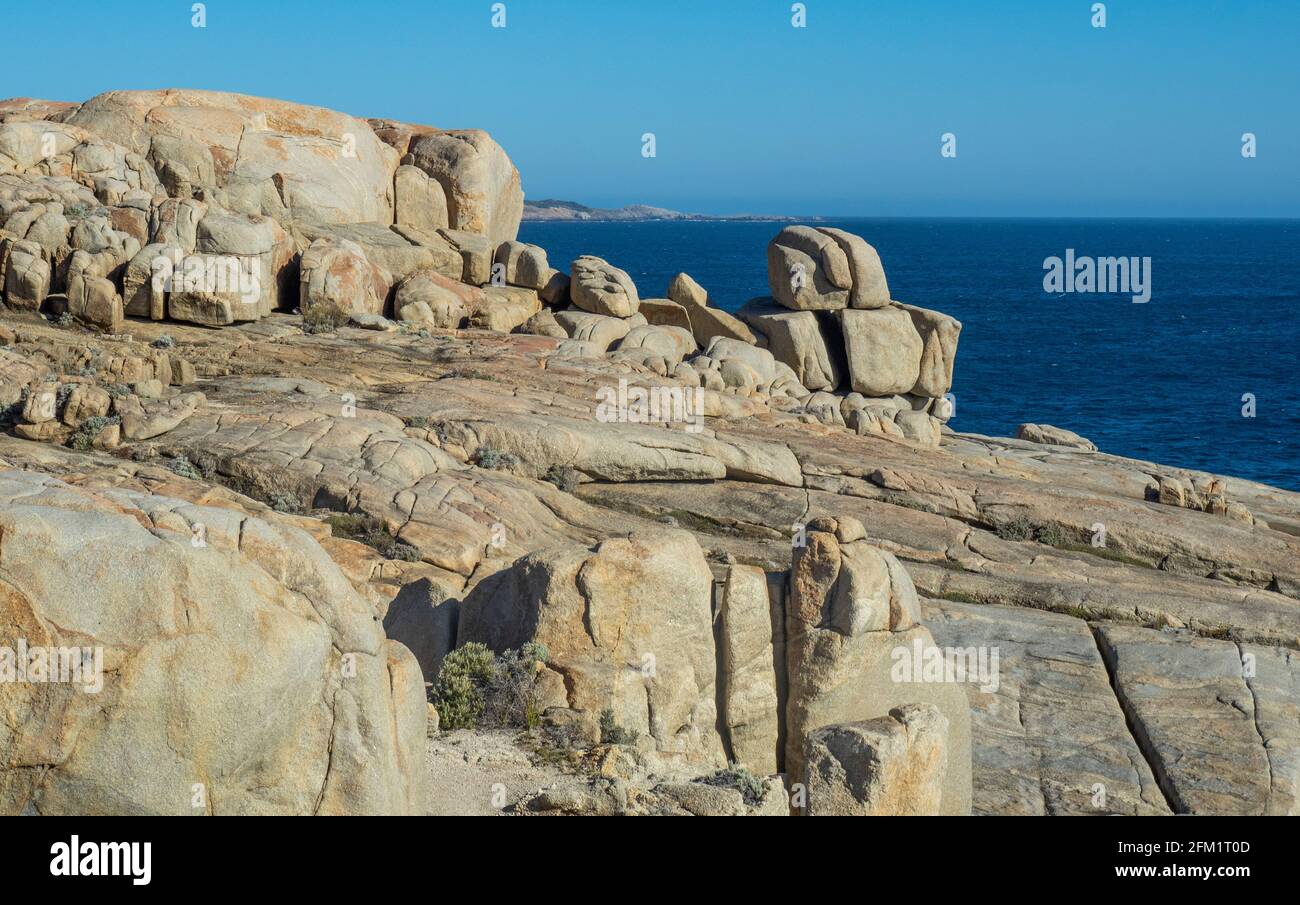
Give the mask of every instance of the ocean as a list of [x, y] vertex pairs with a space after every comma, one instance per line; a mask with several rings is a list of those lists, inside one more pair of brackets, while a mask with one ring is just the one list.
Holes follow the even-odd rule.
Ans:
[[[863, 236], [881, 254], [893, 299], [950, 313], [962, 322], [953, 390], [956, 402], [955, 430], [1010, 437], [1021, 422], [1047, 423], [1079, 432], [1109, 453], [1251, 479], [1293, 490], [1300, 489], [1300, 220], [827, 219], [814, 224], [839, 227]], [[768, 294], [764, 248], [783, 224], [771, 222], [524, 222], [519, 239], [545, 247], [553, 266], [564, 268], [579, 254], [597, 254], [630, 273], [643, 297], [663, 297], [674, 274], [685, 270], [709, 291], [710, 303], [733, 311], [750, 298]], [[1044, 290], [1045, 261], [1071, 250], [1074, 256], [1150, 258], [1150, 301], [1135, 304], [1130, 293], [1049, 293]]]

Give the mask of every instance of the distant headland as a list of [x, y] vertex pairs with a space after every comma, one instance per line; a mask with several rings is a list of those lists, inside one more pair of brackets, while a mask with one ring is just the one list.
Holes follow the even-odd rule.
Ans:
[[522, 219], [528, 221], [659, 221], [667, 220], [682, 221], [768, 221], [785, 222], [818, 220], [822, 218], [797, 217], [786, 215], [739, 214], [729, 215], [711, 215], [688, 213], [653, 206], [636, 204], [613, 209], [593, 208], [575, 202], [555, 199], [543, 199], [536, 201], [525, 201]]

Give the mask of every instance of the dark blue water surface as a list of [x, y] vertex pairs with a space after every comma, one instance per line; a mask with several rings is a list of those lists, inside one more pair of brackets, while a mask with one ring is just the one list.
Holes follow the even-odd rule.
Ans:
[[[878, 248], [894, 299], [943, 311], [963, 321], [954, 381], [958, 430], [1008, 437], [1024, 421], [1051, 423], [1086, 435], [1105, 452], [1244, 477], [1300, 491], [1300, 220], [1187, 220], [846, 219], [821, 222], [857, 233]], [[520, 239], [546, 247], [553, 265], [563, 268], [580, 253], [600, 255], [632, 275], [643, 297], [663, 297], [674, 273], [687, 271], [709, 291], [710, 303], [732, 311], [752, 297], [768, 294], [764, 250], [780, 223], [725, 222], [523, 223]], [[1127, 294], [1049, 294], [1043, 290], [1044, 259], [1064, 255], [1068, 247], [1080, 256], [1150, 256], [1152, 299], [1136, 305]], [[1256, 417], [1242, 417], [1243, 394], [1255, 394]]]

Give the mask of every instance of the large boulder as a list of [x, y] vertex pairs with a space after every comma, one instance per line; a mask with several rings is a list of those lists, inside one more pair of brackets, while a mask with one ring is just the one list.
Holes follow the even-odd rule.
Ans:
[[169, 89], [107, 92], [85, 102], [65, 120], [69, 125], [82, 128], [151, 160], [171, 196], [186, 198], [198, 187], [235, 212], [271, 216], [291, 231], [294, 223], [393, 222], [393, 185], [399, 154], [378, 138], [366, 122], [326, 108], [223, 92]]
[[422, 169], [405, 163], [397, 169], [394, 186], [395, 200], [395, 224], [428, 233], [449, 227], [449, 217], [445, 192], [440, 183], [432, 179]]
[[708, 293], [702, 286], [689, 275], [683, 272], [677, 274], [670, 283], [666, 293], [668, 299], [684, 306], [706, 307], [708, 303]]
[[948, 722], [948, 759], [940, 810], [946, 814], [969, 814], [971, 802], [971, 752], [969, 707], [964, 687], [953, 682], [924, 681], [920, 665], [903, 676], [894, 670], [898, 662], [935, 647], [930, 633], [920, 622], [920, 604], [909, 574], [894, 556], [861, 540], [861, 525], [836, 525], [829, 518], [810, 521], [803, 544], [795, 546], [786, 613], [787, 688], [785, 770], [798, 781], [807, 782], [806, 758], [811, 734], [824, 726], [875, 719], [904, 704], [934, 704]]
[[409, 152], [401, 162], [415, 166], [438, 182], [444, 192], [450, 228], [486, 236], [493, 247], [516, 238], [523, 210], [523, 196], [519, 173], [503, 149], [483, 130], [460, 130], [427, 134], [412, 139]]
[[457, 329], [466, 315], [465, 300], [449, 287], [445, 277], [432, 271], [422, 270], [408, 275], [398, 286], [395, 293], [393, 307], [395, 316], [399, 320], [423, 324], [442, 329]]
[[0, 238], [0, 254], [4, 259], [4, 302], [11, 307], [37, 310], [43, 304], [50, 291], [52, 274], [50, 262], [42, 256], [41, 248], [36, 242]]
[[122, 275], [124, 311], [125, 315], [160, 320], [166, 316], [166, 282], [184, 259], [184, 252], [179, 246], [162, 243], [152, 243], [143, 247], [124, 269]]
[[651, 325], [680, 327], [692, 332], [692, 324], [686, 306], [668, 299], [641, 299], [638, 311]]
[[490, 286], [482, 287], [482, 299], [469, 316], [469, 327], [507, 333], [512, 332], [524, 324], [541, 310], [541, 301], [536, 291], [516, 286]]
[[714, 642], [711, 609], [712, 573], [697, 542], [688, 531], [664, 529], [606, 540], [593, 547], [573, 546], [537, 551], [480, 583], [462, 603], [457, 644], [478, 641], [499, 652], [531, 641], [545, 644], [550, 656], [545, 668], [561, 675], [568, 708], [594, 719], [609, 709], [618, 725], [648, 737], [657, 753], [703, 764], [721, 764], [725, 759], [717, 725]]
[[758, 567], [735, 564], [726, 567], [725, 580], [719, 584], [719, 677], [722, 688], [722, 716], [734, 760], [758, 775], [770, 775], [779, 772], [779, 721], [778, 680], [774, 658], [774, 617], [766, 574]]
[[351, 242], [360, 247], [366, 257], [377, 269], [379, 295], [383, 296], [389, 288], [416, 271], [432, 270], [458, 281], [462, 278], [463, 264], [461, 253], [441, 234], [433, 234], [375, 223], [355, 223], [303, 227], [300, 232], [308, 240], [313, 241], [324, 238]]
[[67, 299], [69, 313], [83, 323], [108, 333], [121, 333], [124, 317], [122, 299], [118, 294], [114, 283], [106, 277], [93, 256], [83, 250], [77, 250], [71, 257], [69, 263]]
[[502, 268], [501, 277], [507, 283], [532, 289], [540, 292], [546, 289], [558, 272], [554, 268], [550, 267], [545, 250], [536, 245], [514, 241], [502, 242], [495, 252], [494, 265]]
[[911, 392], [917, 396], [939, 397], [951, 390], [958, 339], [963, 325], [954, 318], [936, 311], [908, 305], [900, 305], [911, 317], [913, 325], [921, 338], [923, 346], [918, 379]]
[[845, 309], [836, 313], [843, 336], [851, 389], [871, 398], [910, 392], [918, 382], [925, 345], [909, 313], [898, 305], [875, 309]]
[[1090, 440], [1072, 431], [1046, 424], [1022, 423], [1017, 429], [1016, 438], [1034, 443], [1056, 446], [1091, 452], [1097, 451], [1097, 446]]
[[835, 241], [848, 258], [851, 281], [848, 303], [850, 307], [864, 309], [883, 307], [890, 302], [890, 294], [882, 263], [876, 250], [859, 236], [839, 229], [819, 227], [817, 231]]
[[632, 327], [618, 344], [619, 351], [643, 350], [661, 357], [670, 365], [675, 365], [688, 356], [699, 350], [690, 331], [677, 327], [646, 325]]
[[317, 240], [303, 253], [300, 264], [300, 306], [305, 313], [316, 307], [330, 308], [345, 312], [361, 314], [383, 314], [384, 300], [382, 284], [384, 277], [378, 274], [359, 245], [349, 240], [322, 238]]
[[834, 239], [815, 229], [804, 226], [791, 226], [783, 229], [767, 246], [767, 260], [769, 284], [773, 297], [782, 305], [793, 310], [832, 310], [847, 307], [853, 277], [847, 255]]
[[882, 264], [875, 249], [858, 236], [838, 229], [791, 226], [783, 229], [768, 245], [767, 256], [769, 283], [772, 295], [779, 304], [794, 310], [836, 310], [846, 307], [869, 309], [882, 307], [889, 303], [889, 291]]
[[741, 319], [766, 338], [767, 348], [775, 358], [791, 368], [803, 386], [810, 390], [832, 390], [841, 384], [843, 368], [837, 335], [829, 343], [818, 314], [811, 311], [793, 311], [773, 303], [770, 299], [760, 298], [747, 303], [738, 313]]
[[230, 257], [238, 268], [250, 293], [257, 292], [257, 311], [260, 317], [268, 315], [281, 306], [281, 290], [289, 281], [289, 266], [295, 255], [294, 242], [275, 220], [265, 216], [236, 213], [210, 205], [198, 223], [195, 232], [195, 250], [201, 254]]
[[225, 326], [236, 322], [256, 320], [262, 315], [265, 303], [256, 271], [246, 271], [242, 260], [230, 255], [186, 254], [163, 284], [166, 291], [166, 312], [171, 319], [211, 326]]
[[128, 490], [95, 491], [75, 488], [34, 472], [0, 472], [0, 619], [8, 647], [22, 640], [34, 664], [37, 651], [59, 651], [66, 681], [0, 683], [0, 814], [378, 814], [419, 812], [423, 807], [425, 704], [420, 667], [407, 649], [385, 639], [373, 609], [307, 533], [227, 508], [213, 508]]
[[637, 313], [639, 300], [637, 288], [628, 274], [598, 257], [585, 255], [573, 260], [571, 272], [570, 294], [573, 304], [586, 311], [596, 314], [625, 318]]
[[488, 283], [491, 276], [491, 269], [495, 247], [488, 238], [477, 233], [461, 230], [440, 229], [439, 235], [455, 249], [462, 259], [461, 281], [467, 284], [480, 286]]
[[943, 790], [947, 772], [948, 721], [934, 705], [907, 705], [891, 710], [887, 716], [867, 721], [824, 727], [810, 734], [807, 741], [807, 813], [811, 816], [931, 816], [941, 814]]

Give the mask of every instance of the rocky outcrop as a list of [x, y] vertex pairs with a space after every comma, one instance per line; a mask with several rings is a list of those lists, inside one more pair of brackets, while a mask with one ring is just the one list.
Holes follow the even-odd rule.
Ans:
[[1095, 444], [1083, 437], [1073, 432], [1050, 425], [1044, 425], [1029, 423], [1024, 423], [1017, 428], [1016, 438], [1029, 442], [1071, 448], [1094, 453], [1097, 449]]
[[753, 566], [729, 565], [719, 586], [718, 615], [719, 674], [722, 688], [722, 716], [732, 760], [760, 775], [779, 773], [780, 745], [780, 689], [776, 664], [775, 631], [783, 618], [783, 612], [770, 596], [768, 579], [763, 570]]
[[618, 725], [652, 738], [656, 751], [702, 763], [722, 763], [724, 753], [716, 725], [715, 655], [711, 625], [712, 574], [696, 541], [685, 531], [665, 531], [603, 541], [594, 548], [572, 547], [529, 554], [509, 569], [483, 582], [462, 604], [457, 643], [479, 641], [500, 652], [531, 641], [544, 644], [550, 655], [546, 667], [563, 677], [564, 707], [581, 713], [594, 722], [603, 710], [611, 710]]
[[[24, 100], [0, 103], [0, 466], [19, 476], [0, 549], [0, 576], [18, 595], [9, 622], [45, 632], [113, 635], [112, 696], [95, 702], [7, 685], [0, 794], [9, 809], [56, 813], [83, 799], [101, 810], [172, 811], [178, 777], [221, 789], [214, 809], [285, 813], [414, 809], [409, 724], [437, 735], [440, 718], [410, 706], [456, 645], [478, 636], [499, 649], [535, 639], [556, 646], [541, 672], [530, 731], [499, 746], [429, 742], [440, 811], [488, 807], [484, 787], [509, 786], [508, 813], [774, 814], [779, 812], [1047, 814], [1286, 813], [1294, 810], [1293, 653], [1300, 645], [1300, 497], [1274, 487], [1108, 455], [1058, 427], [1026, 425], [1017, 440], [954, 433], [952, 393], [960, 322], [892, 299], [878, 255], [863, 238], [828, 228], [790, 227], [769, 247], [771, 294], [729, 314], [696, 280], [679, 273], [662, 299], [641, 299], [627, 272], [585, 255], [563, 272], [514, 234], [518, 173], [487, 137], [207, 92], [122, 92], [74, 107]], [[979, 681], [893, 671], [932, 654], [1001, 657]], [[241, 684], [210, 680], [230, 658], [293, 664]], [[248, 713], [286, 712], [285, 723], [246, 732]], [[364, 648], [362, 686], [334, 668]], [[207, 547], [187, 547], [196, 512], [208, 528]]]
[[0, 725], [0, 811], [11, 814], [308, 814], [411, 813], [423, 807], [424, 702], [418, 665], [406, 648], [385, 639], [369, 606], [319, 546], [304, 532], [234, 510], [196, 505], [148, 493], [78, 489], [39, 474], [0, 472], [0, 601], [7, 649], [72, 651], [81, 681], [0, 682], [0, 706], [11, 718]]
[[891, 710], [887, 716], [868, 721], [828, 726], [811, 733], [807, 740], [807, 813], [811, 816], [927, 816], [940, 814], [947, 769], [947, 720], [937, 707], [928, 705], [906, 705]]
[[1183, 637], [1143, 628], [1110, 625], [1099, 628], [1098, 643], [1114, 678], [1116, 693], [1158, 780], [1175, 812], [1192, 814], [1293, 815], [1300, 813], [1300, 737], [1295, 716], [1300, 708], [1295, 693], [1300, 677], [1292, 652], [1207, 638]]
[[523, 195], [519, 173], [501, 147], [483, 130], [458, 130], [445, 132], [436, 131], [413, 138], [401, 161], [421, 170], [440, 186], [445, 196], [449, 228], [484, 235], [493, 248], [516, 238], [523, 209]]
[[[806, 758], [811, 734], [824, 726], [875, 719], [904, 704], [933, 704], [948, 722], [946, 771], [943, 776], [940, 812], [950, 814], [970, 813], [971, 798], [969, 709], [962, 688], [948, 681], [925, 679], [918, 659], [935, 646], [929, 631], [922, 625], [919, 604], [910, 576], [894, 556], [867, 544], [859, 522], [821, 518], [807, 524], [805, 544], [795, 546], [786, 614], [787, 673], [789, 685], [786, 721], [785, 769], [797, 781], [810, 782]], [[901, 672], [897, 664], [918, 660], [914, 667]]]
[[[0, 242], [12, 247], [0, 254], [0, 287], [9, 306], [39, 309], [50, 295], [64, 295], [75, 318], [109, 332], [121, 325], [115, 314], [224, 326], [258, 319], [279, 308], [312, 308], [320, 298], [300, 295], [299, 258], [321, 239], [360, 246], [358, 270], [373, 269], [379, 306], [389, 302], [391, 288], [416, 270], [436, 270], [475, 284], [486, 283], [494, 249], [516, 235], [522, 203], [518, 172], [491, 138], [481, 131], [449, 132], [377, 121], [372, 124], [323, 108], [220, 92], [167, 90], [108, 92], [77, 106], [19, 106], [0, 123]], [[93, 280], [72, 282], [68, 260], [78, 250], [93, 255]], [[355, 292], [342, 310], [380, 313]], [[32, 118], [43, 112], [57, 121]], [[138, 258], [146, 245], [154, 254]]]
[[570, 285], [570, 296], [574, 305], [591, 313], [608, 316], [625, 318], [636, 314], [639, 304], [639, 297], [636, 286], [626, 272], [597, 257], [591, 256], [582, 256], [573, 261]]
[[269, 99], [213, 91], [166, 90], [162, 91], [111, 91], [88, 100], [66, 119], [66, 124], [93, 133], [149, 160], [170, 197], [189, 198], [198, 190], [234, 212], [271, 217], [291, 232], [295, 223], [393, 222], [393, 182], [399, 156], [378, 138], [366, 122], [328, 109]]

